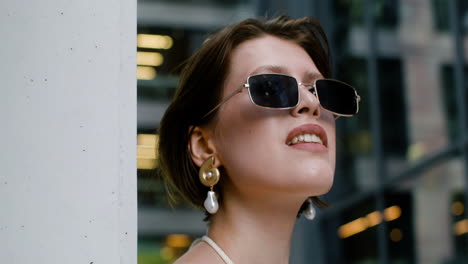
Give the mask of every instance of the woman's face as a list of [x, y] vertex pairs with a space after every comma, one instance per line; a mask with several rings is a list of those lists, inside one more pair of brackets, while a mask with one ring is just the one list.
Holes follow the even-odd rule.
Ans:
[[[304, 197], [326, 193], [332, 185], [335, 165], [335, 123], [333, 115], [321, 109], [317, 98], [303, 86], [300, 86], [300, 103], [295, 109], [275, 110], [260, 108], [251, 103], [247, 88], [226, 102], [219, 110], [215, 126], [214, 141], [218, 158], [229, 176], [228, 187], [241, 192], [274, 193], [284, 192], [304, 195]], [[227, 96], [244, 84], [249, 76], [266, 73], [278, 73], [293, 76], [300, 82], [312, 83], [316, 80], [323, 77], [306, 51], [293, 42], [268, 35], [241, 43], [232, 53], [230, 71], [224, 84], [223, 96]], [[324, 144], [299, 141], [304, 136], [310, 140], [317, 135]], [[290, 144], [294, 141], [298, 140], [297, 144]]]

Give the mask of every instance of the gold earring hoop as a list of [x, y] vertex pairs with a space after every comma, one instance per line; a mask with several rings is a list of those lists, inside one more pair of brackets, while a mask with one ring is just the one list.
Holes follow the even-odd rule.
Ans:
[[214, 156], [212, 156], [206, 160], [202, 165], [199, 171], [199, 178], [202, 184], [208, 187], [212, 190], [213, 186], [218, 183], [220, 176], [219, 170], [215, 167], [214, 166], [215, 159]]
[[215, 159], [213, 155], [204, 162], [200, 168], [199, 173], [199, 178], [201, 182], [204, 186], [210, 187], [210, 191], [209, 189], [206, 200], [204, 202], [204, 206], [207, 211], [211, 214], [217, 213], [219, 206], [215, 192], [213, 190], [213, 186], [218, 183], [220, 177], [220, 173], [218, 169], [214, 167]]

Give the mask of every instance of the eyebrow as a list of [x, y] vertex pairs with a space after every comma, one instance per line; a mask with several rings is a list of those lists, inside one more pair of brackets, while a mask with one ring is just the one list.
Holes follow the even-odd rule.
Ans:
[[[271, 73], [275, 73], [288, 75], [290, 74], [287, 68], [283, 66], [277, 65], [264, 65], [257, 68], [252, 72], [248, 75], [250, 76], [268, 72]], [[306, 80], [312, 82], [318, 79], [324, 79], [323, 75], [319, 72], [316, 72], [310, 71], [308, 72], [302, 76], [304, 80]]]
[[254, 71], [249, 74], [250, 76], [259, 74], [267, 72], [274, 73], [288, 74], [288, 70], [285, 67], [277, 65], [264, 65], [255, 69]]
[[309, 72], [304, 75], [304, 80], [306, 80], [310, 82], [313, 82], [318, 79], [322, 79], [324, 78], [322, 74], [319, 72]]

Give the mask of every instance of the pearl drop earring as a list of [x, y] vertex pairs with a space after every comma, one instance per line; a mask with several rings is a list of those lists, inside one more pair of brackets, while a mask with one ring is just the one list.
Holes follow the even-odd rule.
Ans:
[[207, 194], [207, 197], [204, 202], [204, 206], [207, 211], [211, 214], [217, 213], [219, 206], [217, 199], [216, 194], [213, 190], [214, 185], [219, 181], [220, 175], [219, 171], [214, 165], [215, 160], [213, 156], [209, 157], [202, 165], [199, 171], [199, 178], [202, 184], [210, 188]]
[[304, 211], [304, 215], [308, 220], [312, 220], [314, 219], [316, 215], [316, 211], [314, 205], [313, 207], [313, 203], [312, 198], [308, 198], [307, 202], [309, 203]]

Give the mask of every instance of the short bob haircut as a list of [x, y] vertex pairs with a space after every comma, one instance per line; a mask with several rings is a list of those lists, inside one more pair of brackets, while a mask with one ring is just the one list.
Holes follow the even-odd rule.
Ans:
[[[186, 61], [181, 73], [179, 83], [172, 101], [161, 120], [159, 132], [159, 167], [168, 187], [169, 196], [172, 200], [176, 193], [196, 207], [202, 208], [208, 189], [200, 183], [198, 176], [198, 167], [192, 160], [189, 148], [191, 129], [196, 126], [202, 126], [216, 121], [217, 111], [203, 118], [221, 100], [223, 85], [230, 69], [231, 54], [236, 47], [245, 41], [254, 39], [269, 35], [294, 42], [303, 48], [314, 62], [321, 74], [326, 78], [331, 78], [331, 69], [328, 42], [325, 34], [319, 22], [313, 18], [307, 17], [292, 20], [284, 15], [270, 20], [262, 19], [247, 19], [237, 24], [222, 29], [213, 34], [206, 40], [198, 51]], [[222, 199], [222, 180], [216, 186], [218, 199]], [[318, 198], [313, 196], [314, 201], [320, 208], [327, 205]], [[221, 169], [221, 179], [226, 176]], [[304, 204], [299, 213], [303, 210]]]

